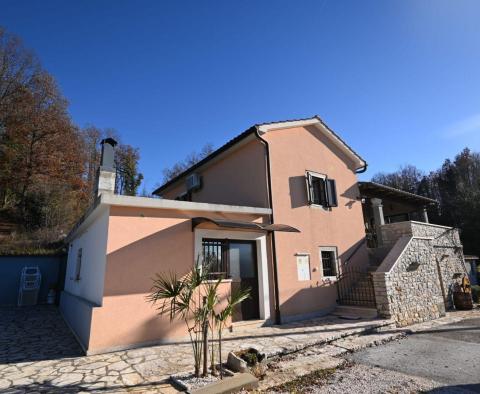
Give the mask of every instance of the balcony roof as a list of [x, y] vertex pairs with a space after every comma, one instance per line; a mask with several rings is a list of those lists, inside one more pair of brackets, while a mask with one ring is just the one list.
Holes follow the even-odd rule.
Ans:
[[421, 206], [438, 204], [437, 200], [407, 192], [399, 189], [384, 185], [373, 182], [358, 182], [358, 184], [362, 197], [375, 198], [396, 200], [415, 205], [423, 205]]

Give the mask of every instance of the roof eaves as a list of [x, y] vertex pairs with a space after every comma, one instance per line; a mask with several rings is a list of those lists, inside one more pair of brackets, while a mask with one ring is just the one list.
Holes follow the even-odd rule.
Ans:
[[355, 157], [356, 157], [360, 164], [359, 168], [366, 167], [367, 162], [359, 155], [341, 138], [316, 114], [312, 117], [284, 120], [282, 121], [268, 122], [256, 124], [235, 137], [222, 146], [200, 161], [173, 178], [155, 190], [152, 194], [158, 195], [177, 182], [186, 176], [210, 161], [251, 134], [259, 130], [263, 126], [267, 126], [285, 123], [300, 122], [306, 122], [316, 120], [330, 133]]
[[368, 186], [372, 186], [377, 187], [377, 188], [386, 190], [403, 195], [409, 197], [422, 200], [428, 202], [438, 204], [438, 201], [434, 199], [427, 197], [408, 192], [400, 189], [385, 185], [370, 181], [360, 181], [362, 182], [358, 182], [359, 186], [364, 185], [368, 187]]
[[315, 115], [315, 119], [316, 117], [325, 129], [326, 129], [336, 138], [362, 163], [362, 166], [366, 166], [367, 164], [366, 160], [365, 160], [351, 147], [336, 133], [327, 125], [319, 115]]
[[197, 169], [213, 159], [248, 136], [252, 133], [256, 131], [256, 125], [251, 127], [235, 137], [219, 148], [207, 156], [203, 159], [176, 176], [165, 183], [154, 191], [152, 194], [159, 195], [163, 191]]

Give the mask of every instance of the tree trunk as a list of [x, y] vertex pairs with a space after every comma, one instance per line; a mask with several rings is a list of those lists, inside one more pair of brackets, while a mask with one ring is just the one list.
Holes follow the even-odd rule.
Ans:
[[222, 356], [222, 342], [221, 333], [222, 329], [220, 327], [219, 331], [219, 335], [218, 333], [219, 339], [219, 358], [220, 374], [220, 378], [223, 379], [223, 373]]
[[215, 358], [214, 339], [214, 333], [213, 324], [212, 326], [212, 331], [211, 329], [212, 334], [211, 343], [211, 373], [213, 376], [217, 376], [217, 371], [215, 365]]
[[203, 375], [205, 378], [208, 374], [208, 322], [206, 319], [203, 325]]

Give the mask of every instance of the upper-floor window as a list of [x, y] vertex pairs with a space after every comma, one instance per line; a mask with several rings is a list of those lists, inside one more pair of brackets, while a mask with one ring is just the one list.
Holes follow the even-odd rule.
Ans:
[[317, 205], [324, 207], [334, 207], [338, 206], [336, 187], [336, 183], [334, 179], [329, 179], [326, 175], [308, 171], [306, 175], [308, 200], [309, 204]]

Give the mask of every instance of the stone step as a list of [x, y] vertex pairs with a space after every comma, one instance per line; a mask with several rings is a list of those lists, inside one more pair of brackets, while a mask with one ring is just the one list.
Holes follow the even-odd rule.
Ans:
[[338, 305], [334, 312], [332, 314], [336, 316], [346, 317], [361, 318], [370, 319], [378, 317], [378, 313], [376, 309], [372, 307], [357, 306], [349, 305]]
[[266, 320], [258, 319], [260, 320], [247, 320], [243, 321], [233, 322], [229, 328], [230, 332], [234, 332], [245, 331], [254, 328], [258, 328], [266, 325]]
[[233, 393], [240, 392], [244, 390], [252, 391], [254, 389], [258, 387], [259, 380], [251, 374], [247, 373], [241, 373], [233, 376], [216, 382], [195, 390], [190, 391], [196, 394], [212, 394], [229, 393]]
[[362, 300], [342, 300], [341, 303], [342, 306], [365, 307], [366, 308], [374, 308], [375, 306], [375, 300], [372, 300], [364, 299]]

